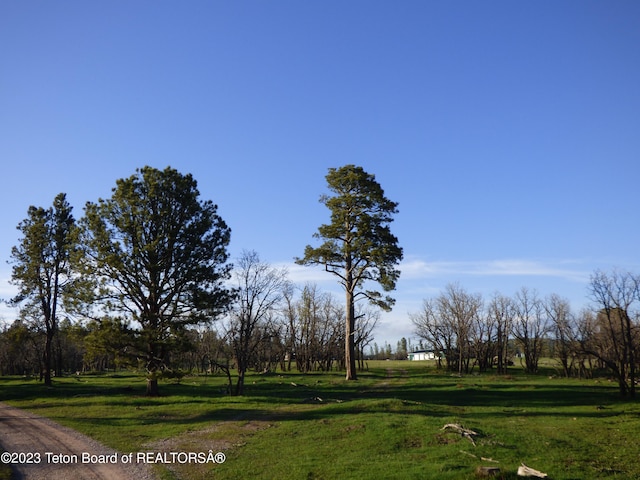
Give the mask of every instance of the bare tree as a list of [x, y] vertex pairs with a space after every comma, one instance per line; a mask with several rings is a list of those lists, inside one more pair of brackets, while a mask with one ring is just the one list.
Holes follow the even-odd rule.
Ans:
[[506, 374], [510, 360], [509, 341], [515, 314], [514, 305], [512, 299], [500, 294], [495, 294], [488, 306], [487, 317], [493, 324], [495, 329], [495, 348], [497, 364], [497, 370], [499, 374]]
[[538, 364], [542, 350], [543, 342], [548, 331], [548, 323], [543, 306], [535, 291], [531, 292], [524, 286], [515, 296], [514, 305], [516, 313], [512, 328], [513, 335], [517, 339], [522, 351], [525, 361], [525, 369], [527, 373], [537, 373], [538, 369]]
[[597, 325], [597, 314], [591, 309], [587, 308], [583, 308], [576, 318], [576, 323], [575, 327], [576, 333], [576, 348], [579, 359], [578, 370], [578, 375], [587, 378], [592, 378], [594, 369], [594, 361], [602, 367], [606, 368], [604, 362], [595, 355], [589, 352], [597, 345], [594, 341], [599, 335], [600, 328]]
[[591, 276], [590, 289], [591, 296], [598, 308], [598, 312], [595, 318], [589, 325], [582, 324], [582, 330], [586, 333], [583, 338], [582, 345], [584, 351], [596, 357], [604, 363], [617, 379], [621, 396], [635, 398], [636, 364], [638, 357], [638, 343], [639, 339], [637, 302], [640, 301], [640, 278], [628, 272], [615, 271], [609, 274], [598, 271]]
[[481, 296], [468, 293], [459, 284], [450, 284], [445, 288], [445, 292], [437, 298], [438, 308], [443, 319], [453, 327], [457, 340], [457, 346], [456, 353], [458, 357], [456, 363], [459, 374], [463, 373], [468, 373], [470, 369], [471, 349], [471, 341], [470, 336], [473, 323], [480, 311], [482, 304]]
[[295, 356], [297, 369], [302, 372], [308, 372], [314, 370], [317, 357], [320, 337], [325, 329], [320, 327], [322, 304], [327, 301], [326, 295], [321, 294], [316, 285], [306, 285], [303, 289], [300, 297], [297, 302], [293, 303], [288, 311], [289, 329], [292, 347], [292, 351]]
[[544, 301], [544, 307], [547, 315], [551, 323], [551, 327], [554, 337], [555, 354], [560, 362], [565, 376], [566, 377], [570, 376], [576, 360], [576, 338], [577, 336], [575, 319], [572, 314], [568, 300], [562, 298], [556, 294], [552, 294]]
[[424, 299], [421, 312], [413, 313], [409, 315], [412, 322], [415, 328], [415, 334], [426, 342], [434, 351], [438, 359], [438, 366], [442, 367], [442, 359], [444, 356], [445, 362], [445, 368], [448, 370], [452, 369], [455, 359], [455, 355], [451, 355], [457, 347], [457, 339], [453, 325], [445, 321], [440, 314], [436, 300], [432, 299]]
[[235, 391], [235, 395], [242, 395], [244, 391], [244, 385], [245, 373], [250, 366], [254, 355], [261, 342], [265, 341], [270, 334], [270, 328], [288, 283], [286, 270], [273, 268], [269, 264], [262, 262], [255, 251], [244, 251], [238, 262], [238, 268], [235, 273], [238, 291], [238, 299], [232, 311], [228, 326], [227, 333], [232, 348], [236, 363], [238, 375]]
[[368, 307], [364, 307], [360, 306], [356, 312], [356, 324], [355, 339], [356, 351], [358, 355], [358, 364], [360, 370], [364, 370], [364, 349], [374, 340], [373, 332], [377, 326], [380, 319], [380, 310], [375, 309]]
[[472, 353], [470, 336], [474, 322], [480, 314], [482, 306], [482, 299], [480, 295], [467, 293], [459, 284], [451, 284], [446, 287], [445, 292], [441, 294], [432, 301], [424, 301], [422, 312], [416, 315], [409, 315], [415, 327], [417, 336], [427, 341], [439, 355], [445, 355], [447, 369], [456, 370], [460, 373], [469, 372]]
[[484, 309], [484, 303], [481, 297], [477, 296], [479, 303], [476, 314], [472, 317], [472, 323], [469, 337], [475, 362], [481, 372], [485, 372], [493, 366], [493, 360], [496, 354], [497, 342], [497, 323], [494, 317], [488, 314], [488, 309]]
[[331, 295], [319, 291], [316, 285], [310, 284], [304, 287], [299, 299], [295, 300], [291, 291], [287, 296], [287, 302], [285, 313], [290, 348], [290, 352], [295, 358], [297, 369], [302, 372], [309, 372], [317, 369], [326, 370], [330, 369], [333, 359], [341, 359], [341, 348], [344, 344], [343, 327], [344, 315], [342, 309], [335, 301]]

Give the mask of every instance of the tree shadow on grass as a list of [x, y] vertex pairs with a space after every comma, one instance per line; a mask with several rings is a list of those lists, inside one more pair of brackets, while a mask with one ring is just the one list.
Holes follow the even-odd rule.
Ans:
[[[113, 408], [152, 408], [162, 413], [165, 403], [182, 406], [185, 412], [184, 419], [166, 420], [180, 422], [223, 421], [242, 415], [251, 421], [275, 416], [279, 419], [322, 418], [333, 415], [351, 415], [363, 412], [382, 413], [392, 408], [394, 413], [426, 415], [443, 417], [462, 412], [467, 408], [475, 409], [473, 415], [540, 415], [605, 417], [620, 415], [619, 409], [609, 407], [620, 403], [615, 386], [589, 383], [562, 383], [562, 379], [547, 381], [540, 377], [510, 381], [506, 379], [487, 377], [454, 378], [447, 374], [437, 375], [411, 371], [408, 376], [390, 376], [385, 369], [363, 374], [358, 382], [347, 382], [337, 375], [288, 373], [249, 376], [245, 396], [231, 398], [220, 389], [221, 378], [213, 377], [204, 378], [187, 379], [182, 384], [161, 384], [161, 397], [144, 397], [145, 387], [141, 376], [123, 376], [103, 378], [66, 379], [49, 388], [32, 382], [2, 387], [0, 399], [22, 401], [39, 400], [28, 407], [33, 410], [61, 407], [81, 408], [103, 403]], [[239, 402], [232, 409], [222, 406], [227, 401]], [[203, 409], [207, 411], [199, 418], [197, 412]], [[488, 408], [487, 412], [478, 411], [477, 408]], [[142, 410], [141, 421], [146, 421]]]

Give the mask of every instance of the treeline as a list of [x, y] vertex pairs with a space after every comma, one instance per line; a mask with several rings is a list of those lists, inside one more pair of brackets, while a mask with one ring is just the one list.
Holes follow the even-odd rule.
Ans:
[[377, 282], [385, 293], [394, 289], [399, 272], [394, 265], [402, 259], [402, 250], [388, 228], [397, 204], [386, 199], [374, 176], [351, 164], [338, 169], [328, 169], [327, 184], [335, 196], [322, 195], [321, 200], [340, 221], [320, 226], [316, 238], [325, 241], [318, 249], [308, 245], [297, 264], [322, 266], [338, 278], [346, 293], [346, 305], [339, 309], [332, 298], [311, 285], [296, 290], [287, 279], [286, 273], [262, 262], [256, 252], [244, 252], [236, 265], [229, 262], [228, 248], [231, 232], [212, 201], [201, 199], [194, 177], [172, 169], [139, 168], [132, 177], [117, 180], [110, 198], [85, 203], [83, 218], [76, 219], [64, 193], [57, 194], [50, 208], [31, 206], [18, 228], [23, 236], [11, 252], [12, 280], [19, 293], [9, 302], [20, 309], [19, 318], [0, 332], [0, 373], [39, 374], [45, 385], [52, 385], [52, 373], [106, 369], [132, 365], [146, 371], [147, 395], [158, 395], [158, 379], [179, 374], [179, 369], [222, 370], [228, 375], [231, 390], [230, 365], [238, 372], [234, 393], [242, 394], [247, 369], [290, 368], [294, 361], [299, 371], [344, 367], [347, 379], [356, 380], [356, 369], [378, 317], [374, 311], [357, 309], [356, 299], [367, 300], [372, 308], [390, 310], [394, 300], [386, 294], [363, 287]]
[[[368, 308], [357, 310], [356, 344], [359, 366], [363, 368], [365, 359], [406, 359], [409, 351], [427, 349], [433, 351], [441, 367], [462, 374], [492, 370], [503, 374], [517, 360], [528, 373], [537, 373], [541, 356], [555, 358], [564, 376], [591, 377], [596, 369], [606, 369], [618, 382], [621, 395], [634, 397], [639, 359], [640, 338], [638, 308], [640, 304], [640, 276], [626, 272], [596, 273], [591, 278], [589, 290], [596, 308], [573, 312], [568, 301], [555, 294], [542, 298], [534, 291], [522, 288], [512, 296], [497, 294], [486, 300], [456, 284], [448, 285], [440, 295], [424, 301], [422, 310], [410, 316], [420, 343], [413, 345], [403, 337], [394, 349], [386, 342], [381, 348], [373, 340], [373, 332], [379, 320], [379, 311]], [[235, 275], [238, 299], [224, 320], [174, 332], [162, 364], [163, 376], [169, 377], [192, 373], [227, 373], [230, 393], [242, 393], [245, 373], [250, 370], [262, 372], [295, 370], [305, 372], [344, 369], [344, 308], [334, 297], [311, 284], [299, 288], [288, 281], [286, 272], [261, 261], [255, 252], [244, 252]], [[100, 319], [73, 322], [68, 318], [61, 320], [52, 344], [53, 375], [111, 371], [132, 368], [145, 369], [145, 357], [139, 354], [144, 337], [123, 318], [105, 317]], [[42, 375], [46, 333], [37, 319], [22, 317], [4, 326], [0, 333], [0, 375]], [[231, 368], [237, 372], [234, 386], [230, 374]]]
[[640, 275], [617, 271], [606, 273], [598, 271], [593, 274], [588, 287], [594, 308], [573, 312], [568, 301], [555, 293], [542, 299], [536, 292], [524, 287], [511, 297], [497, 293], [489, 299], [467, 291], [458, 284], [448, 285], [442, 293], [433, 298], [424, 300], [422, 310], [411, 315], [416, 334], [436, 356], [441, 367], [460, 373], [468, 373], [475, 368], [482, 372], [492, 369], [504, 374], [517, 357], [527, 373], [537, 373], [539, 361], [543, 353], [557, 359], [565, 376], [591, 376], [595, 369], [605, 369], [617, 380], [621, 396], [634, 398], [640, 359]]
[[[242, 394], [245, 374], [248, 370], [264, 372], [295, 369], [304, 372], [344, 369], [344, 308], [331, 294], [322, 291], [315, 285], [296, 286], [288, 280], [286, 270], [276, 268], [260, 260], [256, 251], [243, 252], [234, 274], [236, 299], [224, 318], [184, 329], [174, 328], [163, 340], [168, 347], [159, 362], [162, 366], [159, 378], [180, 376], [186, 373], [226, 373], [229, 377], [229, 392]], [[131, 321], [120, 317], [106, 316], [99, 319], [76, 318], [73, 322], [68, 316], [58, 324], [51, 345], [51, 368], [54, 376], [92, 372], [114, 371], [133, 368], [145, 371], [147, 358], [143, 355], [145, 336]], [[45, 347], [47, 342], [47, 334], [40, 317], [22, 316], [10, 324], [5, 324], [0, 332], [0, 375], [43, 376]], [[357, 330], [356, 343], [359, 365], [363, 365], [365, 348], [373, 341], [373, 331], [379, 319], [379, 312], [371, 308], [359, 308], [357, 312]], [[233, 386], [230, 372], [233, 368], [235, 377]]]
[[[200, 327], [188, 328], [180, 332], [175, 332], [171, 340], [174, 348], [170, 349], [162, 360], [164, 376], [172, 376], [188, 372], [198, 373], [217, 372], [222, 368], [240, 368], [244, 373], [248, 370], [266, 371], [295, 369], [304, 372], [344, 369], [344, 307], [332, 296], [312, 284], [300, 288], [284, 281], [280, 291], [259, 292], [253, 302], [264, 302], [271, 295], [273, 301], [260, 317], [246, 315], [248, 302], [233, 308], [228, 318]], [[78, 321], [73, 322], [66, 318], [60, 322], [52, 344], [52, 368], [55, 375], [111, 371], [128, 368], [145, 369], [145, 358], [139, 354], [142, 337], [125, 319], [106, 317], [98, 320]], [[47, 335], [39, 321], [20, 318], [9, 324], [5, 324], [0, 332], [0, 375], [41, 376], [43, 367], [42, 360]], [[370, 309], [359, 311], [357, 344], [358, 358], [361, 363], [365, 349], [373, 339], [373, 333], [379, 314]], [[276, 271], [265, 264], [260, 264], [267, 267], [267, 277]], [[249, 256], [259, 262], [252, 251]]]
[[[236, 394], [242, 394], [246, 370], [252, 368], [267, 369], [295, 361], [300, 370], [328, 369], [346, 362], [338, 347], [346, 341], [339, 322], [344, 319], [333, 299], [311, 286], [295, 289], [284, 272], [261, 261], [256, 252], [244, 252], [235, 267], [229, 260], [228, 249], [231, 230], [217, 212], [217, 206], [209, 200], [201, 200], [195, 179], [170, 167], [163, 170], [143, 166], [132, 177], [117, 180], [110, 198], [86, 203], [83, 217], [76, 220], [63, 192], [56, 196], [50, 208], [30, 206], [26, 217], [17, 227], [23, 236], [11, 250], [12, 280], [19, 293], [7, 302], [19, 308], [19, 317], [0, 331], [0, 374], [38, 375], [45, 385], [52, 385], [52, 374], [136, 367], [147, 373], [147, 395], [158, 395], [158, 379], [185, 371], [222, 369], [228, 375], [232, 364], [237, 370]], [[359, 344], [369, 340], [358, 337]]]

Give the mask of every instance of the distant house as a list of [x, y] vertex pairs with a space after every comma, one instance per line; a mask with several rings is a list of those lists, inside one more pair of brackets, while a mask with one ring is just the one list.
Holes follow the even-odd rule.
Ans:
[[435, 352], [432, 351], [422, 350], [412, 352], [408, 353], [408, 360], [417, 361], [430, 360], [434, 360], [437, 358]]

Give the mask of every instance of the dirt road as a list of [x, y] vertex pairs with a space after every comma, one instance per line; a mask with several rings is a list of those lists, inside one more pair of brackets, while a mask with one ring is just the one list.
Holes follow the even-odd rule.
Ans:
[[134, 463], [130, 464], [123, 463], [122, 455], [75, 431], [25, 411], [0, 403], [0, 445], [6, 453], [2, 454], [2, 463], [11, 463], [17, 479], [32, 480], [151, 480], [155, 478], [148, 467]]

